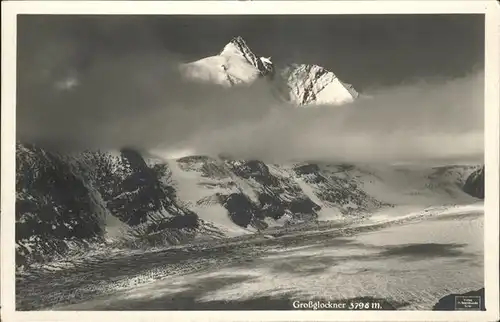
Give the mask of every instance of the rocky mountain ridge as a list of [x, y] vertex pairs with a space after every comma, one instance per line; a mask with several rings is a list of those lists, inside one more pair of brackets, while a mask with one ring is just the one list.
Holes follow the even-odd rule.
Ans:
[[[18, 143], [16, 155], [17, 166], [16, 179], [16, 243], [17, 265], [24, 265], [63, 256], [74, 249], [84, 249], [92, 245], [98, 245], [130, 248], [162, 246], [255, 233], [280, 227], [329, 220], [359, 219], [379, 210], [390, 208], [407, 193], [415, 200], [411, 189], [393, 198], [381, 197], [378, 193], [381, 189], [402, 190], [387, 178], [378, 178], [379, 174], [362, 167], [308, 163], [284, 165], [266, 164], [257, 160], [233, 160], [200, 156], [190, 156], [175, 160], [166, 160], [127, 148], [117, 151], [87, 151], [80, 153], [62, 154], [32, 145]], [[452, 167], [435, 169], [424, 176], [417, 188], [424, 199], [434, 196], [441, 201], [457, 202], [456, 198], [467, 198], [465, 193], [459, 193], [467, 175], [478, 167]], [[405, 180], [413, 180], [411, 174]]]
[[[475, 173], [477, 166], [454, 166], [433, 168], [375, 167], [363, 165], [329, 164], [313, 162], [282, 164], [268, 164], [258, 160], [238, 160], [222, 157], [217, 158], [193, 155], [177, 159], [168, 158], [126, 147], [118, 151], [85, 151], [74, 153], [63, 153], [28, 143], [18, 142], [16, 148], [16, 253], [18, 266], [62, 257], [76, 249], [86, 249], [94, 246], [126, 248], [157, 247], [259, 233], [284, 227], [313, 224], [324, 221], [360, 220], [378, 211], [401, 205], [421, 209], [435, 205], [452, 204], [484, 198], [484, 170]], [[192, 80], [204, 81], [229, 87], [250, 84], [258, 79], [269, 81], [269, 86], [293, 105], [308, 106], [319, 104], [341, 105], [353, 101], [359, 95], [353, 87], [341, 81], [331, 72], [317, 65], [294, 64], [278, 69], [271, 59], [255, 55], [241, 37], [234, 37], [219, 54], [180, 66], [182, 73]]]
[[274, 66], [269, 58], [257, 57], [250, 49], [243, 38], [241, 36], [237, 36], [232, 39], [223, 49], [219, 54], [219, 56], [226, 56], [237, 55], [243, 57], [246, 61], [252, 65], [259, 71], [262, 76], [272, 75], [274, 72]]
[[228, 87], [244, 84], [251, 84], [259, 79], [268, 79], [271, 90], [276, 90], [281, 98], [294, 105], [305, 106], [311, 106], [319, 104], [340, 105], [354, 101], [359, 95], [352, 85], [342, 81], [332, 72], [318, 65], [304, 64], [288, 64], [283, 67], [276, 66], [270, 57], [259, 57], [253, 53], [243, 38], [239, 36], [232, 39], [217, 56], [210, 56], [181, 66], [181, 72], [187, 79], [219, 84]]

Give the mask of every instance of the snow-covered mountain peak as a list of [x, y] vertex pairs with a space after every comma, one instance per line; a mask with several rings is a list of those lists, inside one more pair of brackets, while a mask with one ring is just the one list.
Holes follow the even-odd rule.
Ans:
[[279, 98], [295, 105], [306, 106], [325, 104], [332, 105], [340, 105], [351, 102], [360, 96], [356, 90], [349, 84], [342, 81], [332, 72], [320, 66], [312, 64], [292, 64], [282, 69], [276, 66], [269, 56], [257, 56], [250, 48], [242, 37], [236, 36], [227, 43], [218, 55], [207, 57], [181, 66], [182, 74], [189, 79], [218, 84], [227, 87], [238, 85], [251, 84], [258, 79], [265, 78], [272, 81], [269, 84], [272, 91], [276, 91]]
[[237, 37], [233, 37], [229, 43], [227, 43], [220, 53], [221, 56], [226, 55], [237, 54], [242, 55], [244, 58], [246, 53], [247, 54], [251, 56], [255, 56], [246, 43], [244, 39], [240, 36], [235, 36]]
[[255, 55], [241, 36], [237, 36], [232, 39], [222, 50], [219, 55], [222, 56], [241, 56], [252, 65], [258, 69], [260, 73], [264, 76], [268, 74], [273, 72], [273, 64], [269, 58], [260, 57], [260, 58]]
[[250, 84], [259, 78], [274, 74], [274, 70], [273, 65], [269, 58], [259, 58], [251, 51], [242, 37], [234, 37], [223, 49], [218, 55], [206, 57], [201, 59], [181, 66], [181, 73], [188, 79], [217, 84], [228, 87], [241, 84]]
[[329, 104], [338, 105], [351, 102], [359, 96], [358, 92], [349, 84], [341, 81], [335, 74], [320, 66], [307, 64], [291, 64], [283, 70], [282, 75], [290, 90], [290, 101], [298, 105], [323, 104]]

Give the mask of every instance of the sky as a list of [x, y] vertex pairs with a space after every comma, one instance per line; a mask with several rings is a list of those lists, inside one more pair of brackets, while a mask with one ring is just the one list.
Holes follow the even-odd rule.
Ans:
[[332, 71], [359, 90], [381, 85], [396, 84], [416, 78], [457, 76], [462, 75], [475, 67], [481, 68], [484, 64], [484, 15], [313, 15], [281, 16], [276, 15], [234, 16], [32, 16], [19, 18], [18, 45], [20, 57], [39, 55], [54, 43], [73, 47], [72, 60], [91, 63], [95, 57], [103, 54], [120, 55], [125, 51], [137, 51], [166, 50], [180, 55], [181, 59], [193, 60], [218, 53], [233, 36], [242, 36], [253, 51], [260, 56], [272, 56], [276, 63], [298, 62], [318, 64]]
[[[272, 162], [319, 160], [350, 162], [400, 162], [442, 159], [482, 160], [484, 124], [484, 22], [482, 15], [330, 16], [21, 16], [18, 20], [17, 134], [20, 141], [50, 144], [57, 147], [115, 149], [127, 146], [145, 150], [163, 151], [165, 156], [183, 154], [230, 155], [236, 158], [254, 158]], [[267, 83], [257, 82], [251, 86], [227, 90], [213, 84], [189, 84], [180, 80], [177, 73], [178, 64], [217, 54], [233, 36], [242, 36], [256, 55], [271, 57], [275, 65], [292, 62], [315, 64], [325, 67], [366, 96], [343, 107], [323, 106], [314, 109], [294, 109], [277, 102]], [[81, 83], [72, 90], [62, 92], [54, 89], [54, 82], [76, 72]]]

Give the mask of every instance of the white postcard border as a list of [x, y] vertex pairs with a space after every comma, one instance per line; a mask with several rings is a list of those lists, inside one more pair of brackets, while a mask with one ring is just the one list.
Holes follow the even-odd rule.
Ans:
[[[1, 243], [1, 317], [6, 321], [95, 321], [111, 319], [117, 321], [155, 321], [167, 318], [172, 321], [329, 321], [403, 321], [419, 321], [493, 321], [499, 318], [498, 290], [499, 280], [499, 139], [500, 58], [499, 43], [499, 4], [495, 1], [450, 1], [160, 1], [16, 1], [2, 2], [2, 112], [1, 125], [3, 130], [1, 140]], [[441, 311], [385, 311], [381, 312], [345, 311], [130, 311], [123, 312], [115, 311], [98, 312], [86, 311], [68, 311], [64, 312], [48, 311], [15, 312], [15, 245], [14, 241], [15, 169], [16, 35], [16, 14], [237, 14], [427, 14], [434, 13], [484, 13], [486, 26], [485, 83], [485, 156], [486, 173], [485, 220], [485, 283], [487, 312]]]

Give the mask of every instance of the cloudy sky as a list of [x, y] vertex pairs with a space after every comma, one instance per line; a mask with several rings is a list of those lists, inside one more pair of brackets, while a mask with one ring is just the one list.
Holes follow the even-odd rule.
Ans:
[[360, 90], [374, 86], [400, 83], [412, 78], [436, 76], [460, 76], [474, 68], [483, 66], [484, 52], [484, 15], [386, 15], [258, 16], [23, 16], [19, 18], [18, 41], [20, 59], [34, 60], [34, 56], [47, 55], [47, 59], [59, 58], [64, 61], [71, 60], [71, 64], [85, 64], [104, 54], [121, 55], [125, 52], [138, 51], [168, 50], [179, 55], [183, 60], [192, 60], [217, 53], [233, 36], [242, 35], [256, 55], [271, 56], [277, 62], [292, 62], [314, 63], [328, 68]]
[[[484, 75], [482, 71], [484, 51], [484, 16], [467, 15], [331, 16], [21, 16], [18, 21], [17, 135], [19, 140], [69, 147], [116, 149], [127, 145], [143, 149], [182, 150], [192, 153], [213, 154], [225, 153], [240, 158], [255, 158], [277, 162], [306, 159], [368, 162], [376, 160], [391, 161], [454, 158], [483, 160]], [[314, 109], [293, 109], [272, 97], [267, 82], [228, 91], [214, 85], [183, 83], [174, 71], [178, 64], [217, 54], [231, 38], [240, 35], [257, 55], [270, 56], [276, 64], [292, 62], [317, 64], [328, 68], [367, 96], [344, 107], [325, 106]], [[74, 90], [61, 92], [54, 89], [54, 82], [76, 72], [81, 82]]]

